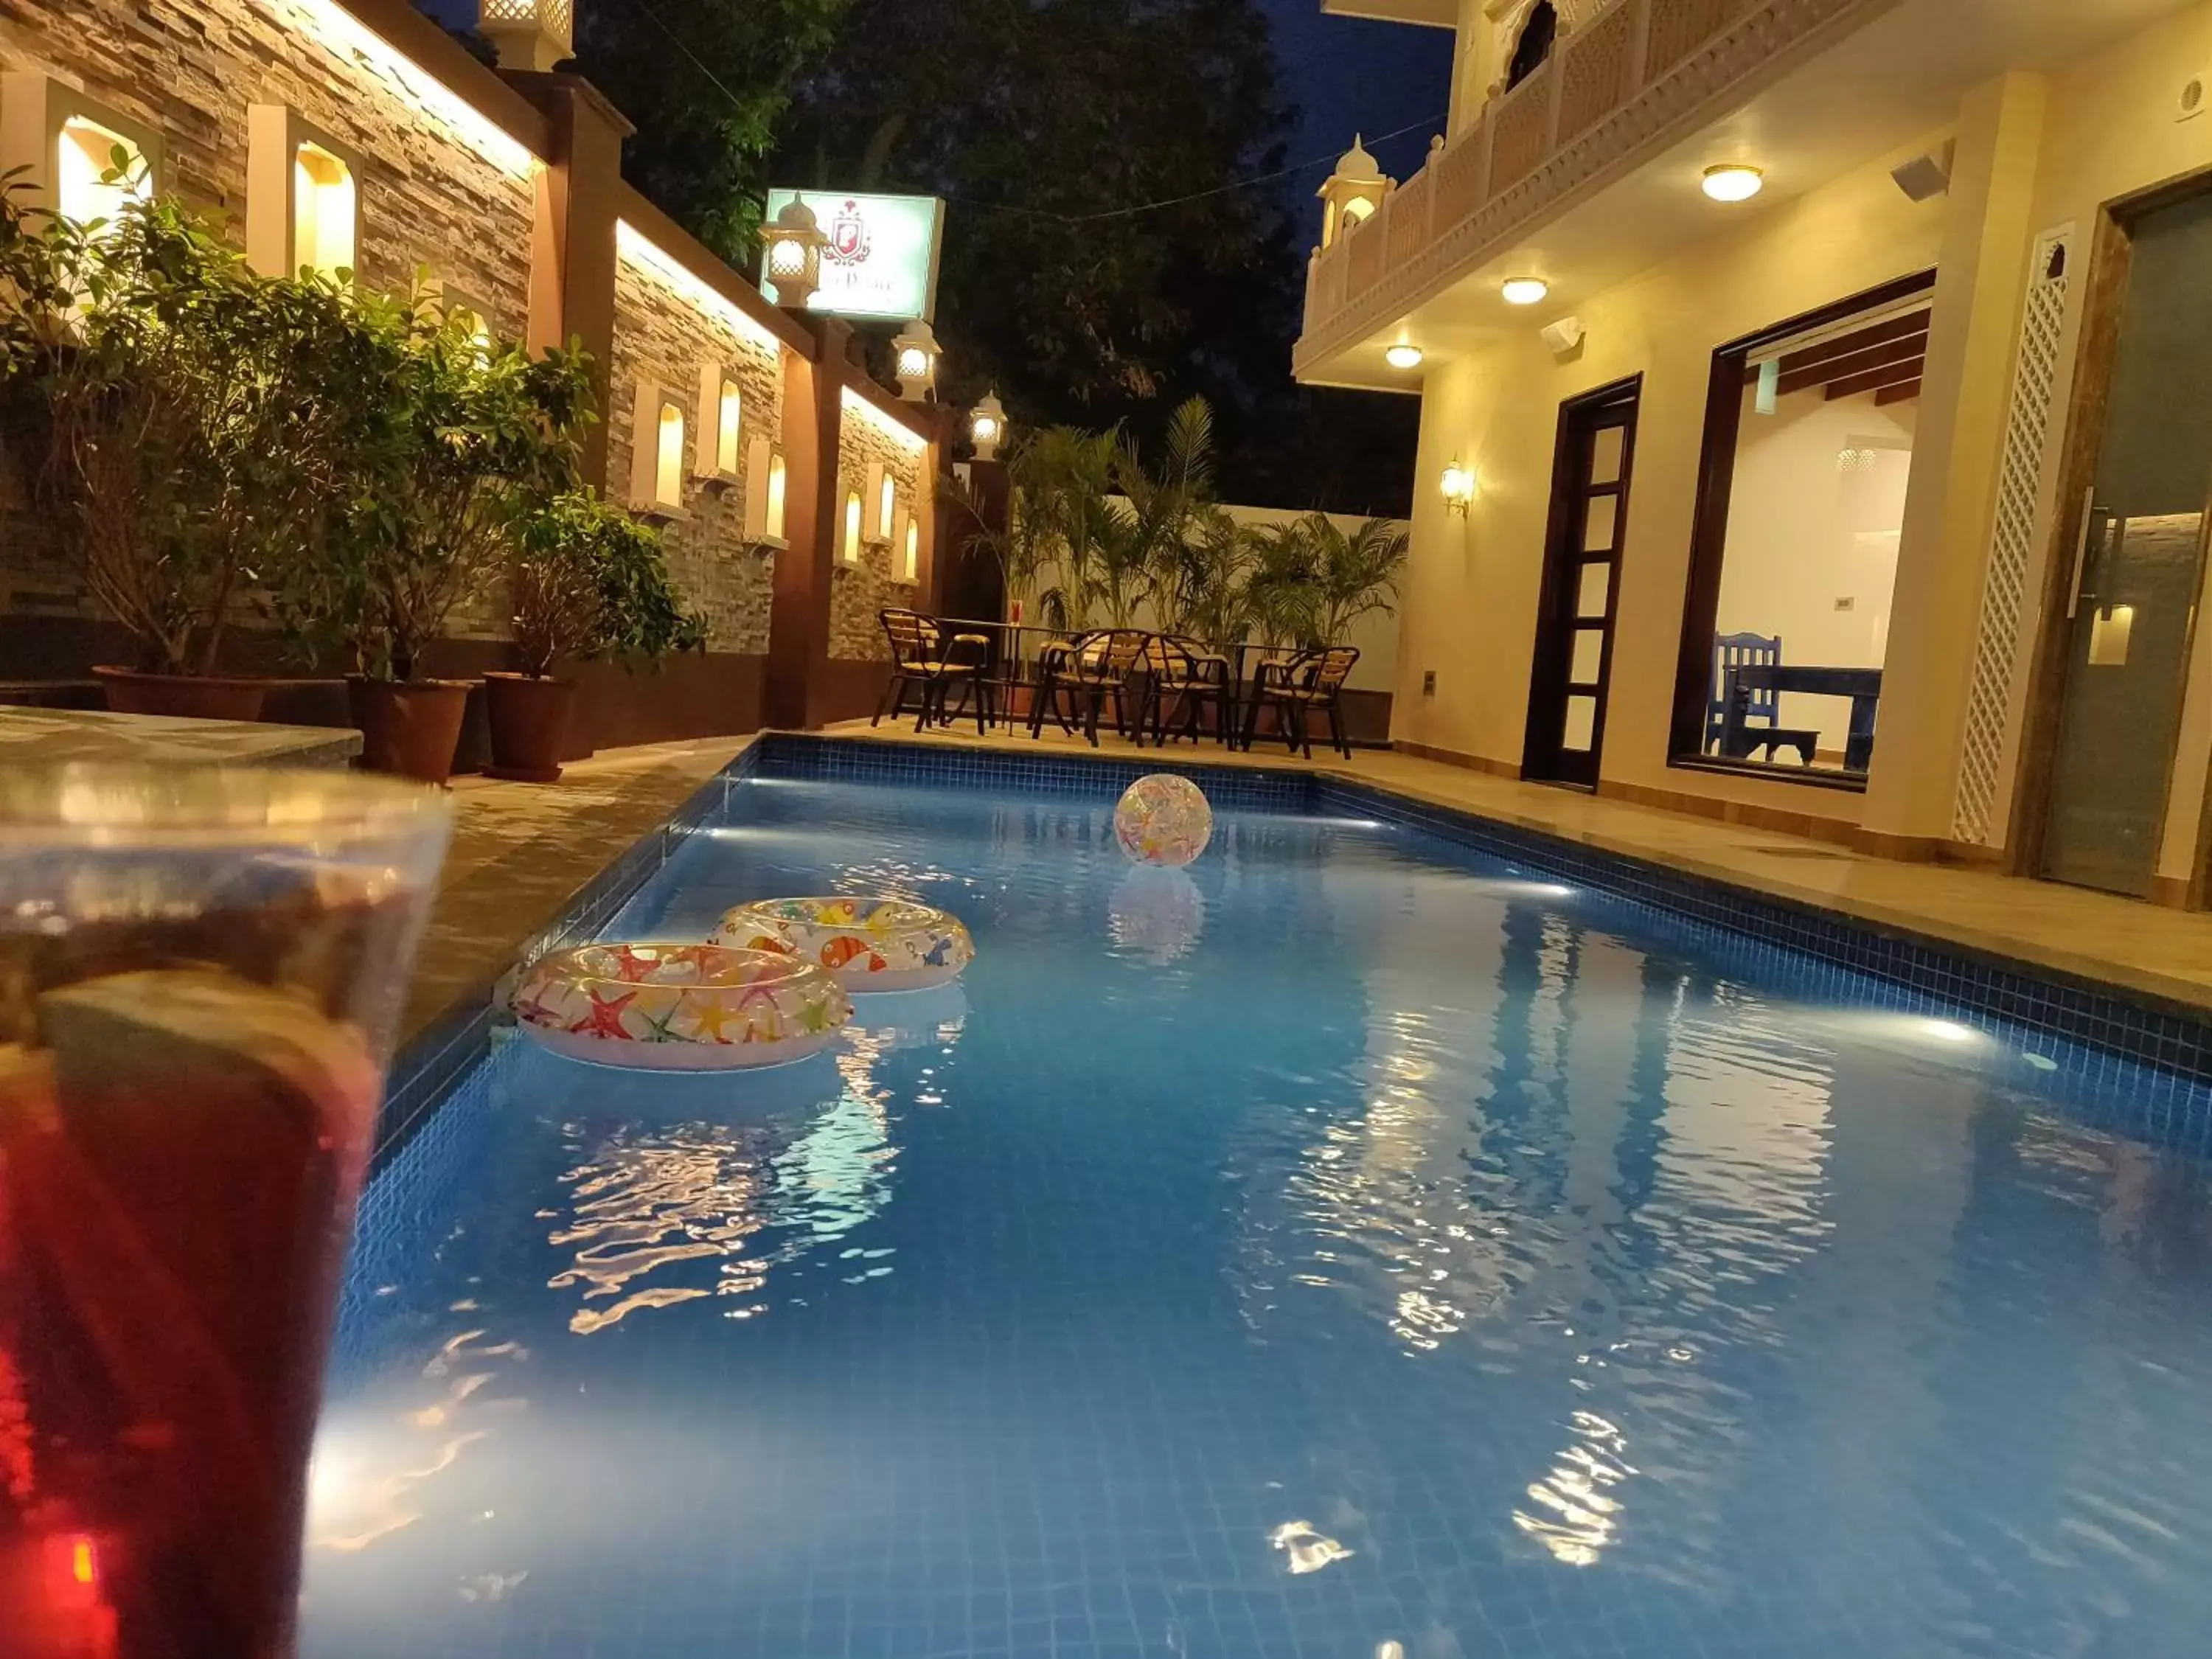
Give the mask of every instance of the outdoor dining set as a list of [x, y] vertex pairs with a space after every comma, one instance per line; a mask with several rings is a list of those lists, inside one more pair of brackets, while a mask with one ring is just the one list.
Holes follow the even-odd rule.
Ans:
[[1310, 757], [1314, 723], [1326, 722], [1326, 743], [1349, 758], [1342, 693], [1360, 653], [1348, 645], [1286, 651], [1243, 644], [1224, 653], [1187, 637], [1127, 627], [1068, 630], [929, 616], [907, 609], [884, 609], [879, 615], [890, 647], [893, 672], [872, 723], [912, 713], [917, 731], [972, 720], [979, 734], [1025, 722], [1032, 738], [1041, 736], [1047, 719], [1097, 746], [1102, 718], [1125, 740], [1161, 746], [1184, 737], [1199, 743], [1210, 735], [1228, 747], [1249, 749], [1261, 734], [1279, 736], [1291, 750]]

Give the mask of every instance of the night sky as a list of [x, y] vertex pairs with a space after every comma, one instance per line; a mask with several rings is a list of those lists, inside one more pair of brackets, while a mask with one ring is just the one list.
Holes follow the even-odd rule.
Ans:
[[[1447, 30], [1325, 15], [1320, 0], [1251, 0], [1269, 20], [1282, 72], [1282, 95], [1297, 109], [1298, 123], [1287, 141], [1286, 165], [1342, 152], [1357, 131], [1373, 137], [1415, 122], [1430, 122], [1440, 131], [1448, 103], [1452, 36]], [[1419, 167], [1426, 150], [1426, 130], [1370, 147], [1387, 173], [1402, 180]], [[1302, 222], [1313, 216], [1311, 193], [1326, 174], [1326, 167], [1313, 167], [1279, 187]], [[451, 26], [468, 27], [476, 17], [475, 0], [416, 0], [421, 8]]]
[[[1383, 171], [1402, 181], [1422, 163], [1431, 131], [1441, 131], [1448, 104], [1453, 39], [1449, 30], [1326, 15], [1320, 0], [1253, 0], [1271, 21], [1285, 101], [1297, 105], [1301, 120], [1288, 147], [1291, 164], [1347, 149], [1355, 132], [1364, 133]], [[1286, 183], [1287, 191], [1298, 198], [1317, 238], [1319, 220], [1311, 196], [1328, 170], [1318, 167]], [[1376, 137], [1418, 121], [1431, 125], [1385, 144], [1371, 143]]]

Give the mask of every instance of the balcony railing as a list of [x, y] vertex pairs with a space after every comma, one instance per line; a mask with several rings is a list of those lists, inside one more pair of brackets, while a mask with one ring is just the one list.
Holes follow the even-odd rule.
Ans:
[[1562, 35], [1551, 57], [1534, 75], [1491, 102], [1455, 140], [1433, 149], [1425, 166], [1310, 261], [1298, 362], [1310, 362], [1385, 324], [1455, 269], [1497, 250], [1508, 238], [1595, 176], [1678, 137], [1680, 123], [1759, 71], [1858, 12], [1881, 9], [1894, 0], [1613, 0], [1581, 27]]

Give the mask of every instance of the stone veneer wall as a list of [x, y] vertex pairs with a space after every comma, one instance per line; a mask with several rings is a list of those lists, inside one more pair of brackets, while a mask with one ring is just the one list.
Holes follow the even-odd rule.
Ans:
[[[920, 591], [917, 583], [894, 579], [897, 549], [865, 544], [858, 566], [834, 563], [829, 656], [833, 660], [888, 661], [890, 651], [878, 614], [884, 607], [913, 605]], [[896, 481], [902, 502], [912, 509], [920, 506], [919, 489], [927, 452], [919, 439], [892, 435], [902, 429], [888, 416], [857, 404], [857, 396], [847, 396], [842, 409], [836, 535], [838, 551], [842, 550], [845, 502], [850, 491], [863, 490], [870, 465], [882, 461]]]
[[768, 651], [773, 573], [770, 555], [747, 550], [744, 537], [748, 483], [708, 483], [695, 474], [701, 444], [714, 439], [702, 426], [699, 392], [701, 367], [717, 363], [741, 388], [740, 479], [754, 439], [781, 437], [782, 375], [780, 349], [737, 327], [674, 289], [662, 273], [635, 256], [626, 234], [624, 255], [618, 263], [608, 431], [608, 489], [615, 499], [626, 498], [633, 473], [635, 397], [641, 378], [675, 397], [685, 411], [684, 517], [665, 525], [671, 573], [709, 622], [709, 651], [763, 656]]
[[[536, 192], [528, 152], [502, 132], [473, 142], [404, 82], [388, 78], [347, 44], [360, 27], [326, 0], [0, 0], [0, 70], [44, 72], [159, 133], [163, 149], [159, 186], [221, 215], [234, 241], [245, 239], [248, 107], [258, 103], [287, 103], [309, 125], [359, 152], [359, 279], [386, 292], [404, 290], [419, 267], [485, 308], [495, 328], [520, 336], [526, 328]], [[39, 528], [16, 512], [0, 523], [0, 609], [21, 614], [94, 617], [100, 614], [75, 572], [46, 545]], [[502, 632], [498, 606], [487, 599], [456, 618], [451, 632], [482, 637]]]

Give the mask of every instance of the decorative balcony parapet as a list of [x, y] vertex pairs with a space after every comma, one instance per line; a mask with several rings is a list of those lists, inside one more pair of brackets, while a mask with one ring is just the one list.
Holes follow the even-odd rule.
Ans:
[[1454, 141], [1432, 149], [1427, 163], [1364, 221], [1349, 226], [1310, 262], [1302, 337], [1293, 355], [1299, 372], [1392, 323], [1452, 281], [1741, 100], [1747, 82], [1778, 74], [1842, 36], [1897, 0], [1612, 0], [1580, 27], [1565, 33], [1540, 70], [1497, 98]]

